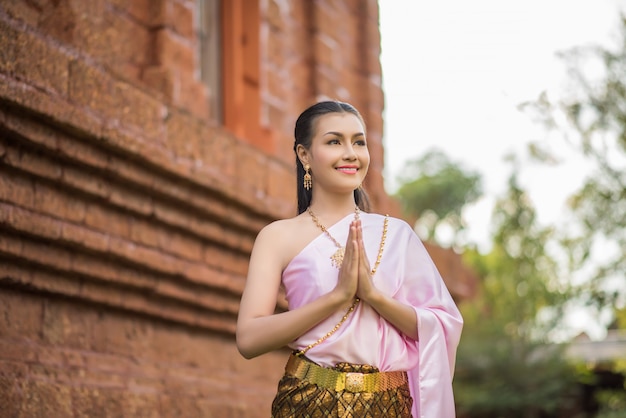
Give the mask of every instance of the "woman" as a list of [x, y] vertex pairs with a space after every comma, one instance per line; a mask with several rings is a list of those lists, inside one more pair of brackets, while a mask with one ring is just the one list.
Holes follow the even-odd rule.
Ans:
[[[288, 345], [293, 350], [272, 406], [272, 417], [409, 417], [446, 418], [455, 416], [451, 384], [457, 347], [462, 327], [462, 318], [431, 259], [413, 230], [402, 220], [369, 213], [367, 198], [361, 187], [370, 163], [364, 122], [358, 111], [347, 103], [325, 101], [313, 105], [301, 114], [295, 125], [295, 147], [297, 172], [298, 216], [274, 222], [262, 229], [257, 238], [251, 256], [247, 281], [242, 297], [237, 327], [237, 346], [243, 357], [251, 358]], [[275, 305], [280, 286], [284, 286], [289, 311], [275, 314]]]

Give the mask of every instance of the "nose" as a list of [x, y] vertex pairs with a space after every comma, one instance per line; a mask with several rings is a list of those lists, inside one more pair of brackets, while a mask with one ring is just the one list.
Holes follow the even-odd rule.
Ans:
[[351, 143], [347, 142], [345, 145], [343, 158], [346, 160], [351, 161], [356, 160], [357, 156], [353, 146]]

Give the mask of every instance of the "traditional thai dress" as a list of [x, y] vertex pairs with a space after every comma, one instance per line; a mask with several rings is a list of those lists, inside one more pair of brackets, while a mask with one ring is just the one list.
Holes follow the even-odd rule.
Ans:
[[[403, 334], [364, 302], [359, 303], [340, 328], [327, 339], [306, 352], [307, 359], [323, 367], [346, 371], [374, 372], [405, 371], [408, 378], [410, 415], [404, 415], [401, 410], [383, 411], [386, 406], [368, 404], [372, 398], [368, 393], [348, 393], [340, 399], [330, 391], [295, 380], [287, 372], [279, 384], [279, 389], [272, 408], [273, 416], [315, 417], [334, 416], [357, 417], [366, 416], [411, 416], [415, 418], [454, 418], [455, 412], [452, 384], [456, 352], [463, 324], [462, 318], [437, 269], [422, 243], [410, 226], [400, 219], [389, 218], [387, 235], [380, 264], [373, 278], [376, 288], [397, 300], [414, 308], [417, 317], [419, 340], [414, 340]], [[338, 269], [331, 264], [330, 258], [338, 249], [325, 234], [320, 234], [292, 259], [283, 272], [282, 281], [290, 310], [303, 306], [331, 291], [337, 283]], [[360, 213], [364, 244], [370, 265], [374, 265], [379, 249], [385, 217], [377, 214]], [[346, 312], [339, 311], [321, 322], [289, 345], [295, 350], [300, 350], [315, 342], [338, 324]], [[338, 242], [345, 243], [353, 215], [349, 215], [327, 229]], [[387, 402], [389, 397], [407, 397], [406, 388], [399, 387], [374, 402]]]

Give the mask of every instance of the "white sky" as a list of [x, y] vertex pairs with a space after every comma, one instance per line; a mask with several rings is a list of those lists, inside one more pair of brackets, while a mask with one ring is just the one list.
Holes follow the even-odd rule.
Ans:
[[[565, 65], [554, 53], [576, 46], [594, 44], [611, 45], [617, 32], [620, 6], [625, 11], [626, 0], [530, 0], [518, 1], [486, 0], [379, 0], [382, 49], [383, 86], [385, 93], [385, 175], [388, 192], [395, 192], [395, 178], [406, 160], [418, 157], [432, 147], [438, 147], [454, 160], [483, 174], [485, 197], [466, 211], [470, 239], [484, 246], [489, 236], [488, 226], [495, 197], [505, 189], [511, 166], [503, 161], [504, 155], [513, 150], [524, 152], [527, 142], [543, 137], [544, 131], [516, 108], [521, 102], [534, 100], [546, 89], [553, 99], [561, 95], [565, 79]], [[522, 170], [521, 184], [529, 191], [543, 223], [554, 222], [561, 216], [565, 197], [581, 183], [584, 173], [580, 160], [569, 154], [566, 163], [556, 168], [547, 168], [536, 165]]]

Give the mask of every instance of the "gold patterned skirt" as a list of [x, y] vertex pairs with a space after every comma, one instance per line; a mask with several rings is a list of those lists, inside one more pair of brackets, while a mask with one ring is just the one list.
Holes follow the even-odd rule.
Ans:
[[285, 374], [279, 382], [277, 394], [272, 404], [272, 418], [318, 418], [327, 417], [350, 418], [411, 418], [412, 402], [406, 372], [379, 372], [377, 368], [369, 365], [357, 365], [346, 363], [339, 363], [333, 368], [324, 368], [306, 358], [292, 355], [287, 363]]

